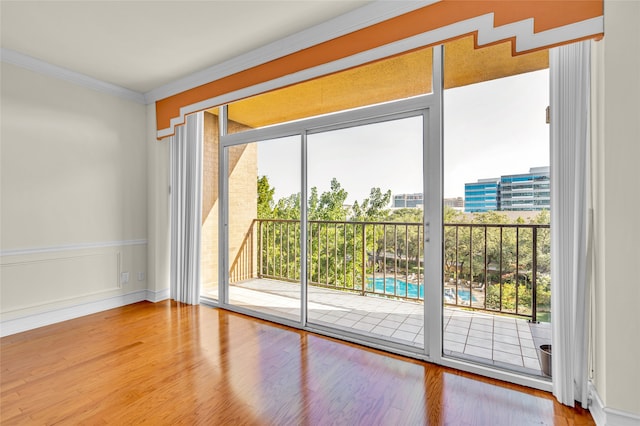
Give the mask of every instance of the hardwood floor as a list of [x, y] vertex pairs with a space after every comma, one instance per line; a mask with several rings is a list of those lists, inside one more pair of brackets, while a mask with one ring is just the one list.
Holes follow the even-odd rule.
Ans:
[[144, 302], [6, 337], [1, 339], [0, 420], [2, 424], [169, 424], [378, 425], [446, 424], [451, 425], [593, 425], [592, 418], [587, 411], [562, 406], [549, 394], [342, 342], [218, 309], [201, 306], [178, 305], [167, 301], [155, 304]]

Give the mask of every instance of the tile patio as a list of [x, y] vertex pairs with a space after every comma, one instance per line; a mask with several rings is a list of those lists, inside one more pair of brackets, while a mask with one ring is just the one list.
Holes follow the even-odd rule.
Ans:
[[[532, 324], [521, 318], [509, 317], [445, 306], [443, 321], [443, 348], [445, 355], [514, 370], [527, 374], [542, 376], [538, 349], [540, 345], [551, 342], [551, 328], [549, 323]], [[360, 295], [318, 287], [309, 287], [308, 323], [332, 327], [373, 337], [383, 338], [392, 342], [419, 347], [423, 346], [424, 337], [423, 304], [368, 295], [364, 297]], [[300, 313], [299, 284], [265, 279], [253, 279], [230, 286], [230, 303], [265, 313], [298, 321]], [[204, 290], [204, 296], [216, 297], [217, 292]]]

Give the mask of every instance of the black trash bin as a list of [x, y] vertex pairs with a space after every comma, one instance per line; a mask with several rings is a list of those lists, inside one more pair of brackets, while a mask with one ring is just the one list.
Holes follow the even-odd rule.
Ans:
[[551, 344], [545, 344], [540, 346], [540, 354], [541, 368], [544, 375], [548, 376], [552, 376], [552, 349]]

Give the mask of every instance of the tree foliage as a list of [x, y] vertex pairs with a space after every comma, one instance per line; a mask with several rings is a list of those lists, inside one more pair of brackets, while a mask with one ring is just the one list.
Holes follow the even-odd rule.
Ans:
[[[414, 208], [390, 210], [391, 191], [383, 191], [379, 188], [371, 188], [369, 196], [361, 201], [356, 201], [351, 208], [344, 205], [349, 194], [334, 177], [328, 191], [320, 193], [316, 187], [311, 188], [308, 195], [308, 270], [310, 282], [346, 289], [361, 290], [371, 285], [370, 278], [373, 274], [402, 274], [406, 278], [421, 275], [423, 263], [423, 210]], [[485, 309], [526, 314], [531, 312], [533, 281], [534, 235], [536, 240], [536, 282], [537, 310], [548, 311], [550, 307], [550, 233], [548, 228], [533, 228], [529, 225], [550, 224], [549, 212], [544, 210], [528, 221], [521, 218], [511, 220], [503, 212], [488, 212], [469, 215], [445, 206], [443, 213], [444, 263], [445, 283], [463, 283], [483, 289]], [[299, 193], [273, 201], [275, 189], [270, 186], [267, 177], [258, 178], [258, 218], [295, 219], [285, 225], [274, 223], [264, 225], [263, 236], [270, 244], [268, 251], [269, 261], [263, 263], [264, 275], [299, 281], [300, 237], [301, 198]], [[286, 277], [281, 276], [279, 271], [287, 271]], [[267, 256], [267, 250], [264, 246], [262, 256]]]
[[347, 219], [348, 209], [345, 204], [348, 194], [341, 185], [336, 178], [332, 178], [330, 185], [330, 190], [318, 195], [317, 187], [312, 187], [309, 195], [308, 214], [309, 220], [319, 220], [344, 221]]
[[392, 222], [420, 223], [423, 223], [423, 218], [424, 214], [422, 209], [412, 208], [401, 208], [393, 211], [388, 215], [388, 220]]
[[370, 189], [370, 195], [361, 202], [355, 201], [352, 207], [351, 221], [383, 221], [387, 219], [390, 213], [388, 208], [391, 198], [391, 191], [387, 190], [384, 194], [378, 186]]
[[262, 176], [257, 178], [257, 217], [260, 219], [265, 219], [273, 217], [274, 209], [274, 200], [275, 188], [270, 186], [267, 176]]

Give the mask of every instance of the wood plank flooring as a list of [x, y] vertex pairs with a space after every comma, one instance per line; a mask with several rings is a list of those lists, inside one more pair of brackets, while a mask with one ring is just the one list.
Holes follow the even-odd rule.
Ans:
[[302, 425], [593, 425], [593, 420], [587, 411], [562, 406], [549, 394], [358, 346], [210, 307], [182, 305], [167, 301], [156, 304], [143, 302], [18, 334], [1, 339], [0, 421], [3, 425], [62, 424], [173, 425], [177, 424]]

